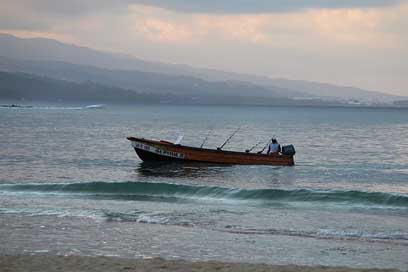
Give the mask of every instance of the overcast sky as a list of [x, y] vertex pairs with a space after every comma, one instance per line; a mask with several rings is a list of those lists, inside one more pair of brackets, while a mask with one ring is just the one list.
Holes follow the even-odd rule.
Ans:
[[0, 32], [8, 33], [23, 37], [46, 37], [98, 49], [126, 53], [142, 59], [181, 64], [277, 77], [309, 80], [353, 86], [408, 96], [408, 0], [289, 0], [283, 1], [259, 0], [88, 0], [57, 1], [53, 0], [0, 0]]

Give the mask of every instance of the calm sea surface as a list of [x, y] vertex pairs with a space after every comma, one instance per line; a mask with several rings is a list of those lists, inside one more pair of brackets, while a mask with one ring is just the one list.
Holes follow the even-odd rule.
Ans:
[[[0, 254], [103, 255], [136, 258], [162, 257], [168, 259], [207, 260], [282, 264], [335, 265], [408, 269], [408, 110], [398, 109], [264, 107], [190, 106], [155, 106], [107, 107], [99, 109], [67, 107], [0, 108]], [[239, 132], [224, 149], [242, 151], [260, 143], [256, 151], [261, 149], [272, 136], [276, 136], [282, 145], [294, 144], [297, 151], [294, 167], [252, 166], [181, 165], [154, 165], [141, 163], [125, 136], [135, 136], [173, 141], [180, 135], [184, 135], [183, 144], [199, 147], [207, 136], [206, 148], [217, 148], [239, 126]]]

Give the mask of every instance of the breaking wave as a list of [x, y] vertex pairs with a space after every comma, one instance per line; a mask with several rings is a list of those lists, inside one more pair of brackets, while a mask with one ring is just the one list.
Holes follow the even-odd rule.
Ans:
[[129, 182], [90, 182], [88, 183], [50, 184], [6, 184], [0, 185], [0, 192], [26, 192], [85, 195], [90, 196], [103, 196], [116, 199], [133, 200], [149, 200], [153, 201], [157, 199], [170, 201], [187, 200], [208, 200], [231, 201], [238, 202], [242, 201], [249, 202], [259, 202], [263, 204], [285, 202], [312, 202], [355, 204], [408, 208], [408, 195], [392, 193], [358, 191], [354, 190], [323, 190], [301, 189], [247, 189], [231, 188], [208, 186], [196, 186], [167, 183]]

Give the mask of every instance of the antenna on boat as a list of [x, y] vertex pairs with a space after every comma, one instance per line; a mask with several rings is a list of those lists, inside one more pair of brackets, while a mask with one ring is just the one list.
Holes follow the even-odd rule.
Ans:
[[217, 148], [217, 150], [221, 150], [230, 140], [240, 129], [240, 127], [238, 127], [230, 136], [221, 146]]

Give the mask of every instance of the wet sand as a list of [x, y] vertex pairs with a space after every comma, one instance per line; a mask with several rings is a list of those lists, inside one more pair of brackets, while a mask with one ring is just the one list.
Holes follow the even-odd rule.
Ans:
[[165, 260], [160, 258], [148, 259], [126, 259], [114, 257], [106, 257], [62, 256], [33, 256], [22, 255], [18, 256], [0, 256], [0, 270], [4, 272], [9, 271], [17, 272], [28, 271], [45, 271], [60, 271], [64, 272], [79, 271], [127, 271], [150, 272], [157, 271], [161, 272], [174, 271], [186, 271], [197, 272], [222, 271], [238, 272], [249, 271], [260, 272], [264, 271], [283, 272], [298, 272], [302, 271], [309, 272], [313, 271], [320, 272], [336, 272], [391, 271], [400, 271], [395, 269], [358, 269], [342, 267], [327, 267], [317, 266], [313, 267], [292, 265], [287, 265], [283, 266], [279, 265], [251, 264], [216, 262], [192, 262], [180, 260]]

